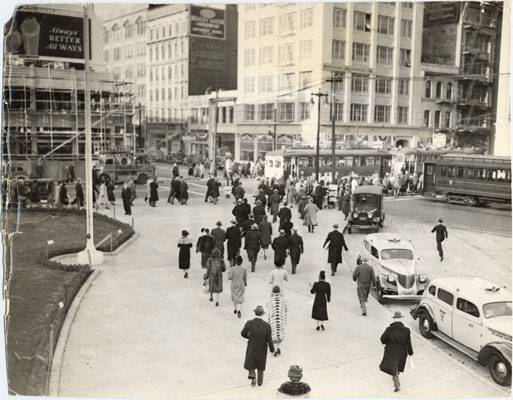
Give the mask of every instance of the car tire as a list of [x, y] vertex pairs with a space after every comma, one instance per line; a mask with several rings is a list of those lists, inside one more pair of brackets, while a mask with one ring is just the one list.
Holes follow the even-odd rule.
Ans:
[[376, 297], [378, 302], [383, 305], [384, 303], [385, 305], [386, 301], [384, 297], [383, 298], [384, 292], [384, 291], [379, 282], [378, 282], [376, 286]]
[[109, 175], [106, 173], [102, 173], [104, 174], [101, 174], [99, 178], [101, 182], [102, 181], [105, 182], [105, 183], [111, 179]]
[[146, 184], [148, 180], [148, 176], [147, 175], [143, 173], [143, 174], [138, 175], [136, 182], [138, 184]]
[[349, 235], [350, 234], [352, 233], [352, 228], [351, 227], [347, 227], [347, 231]]
[[425, 338], [429, 339], [433, 337], [432, 331], [433, 329], [433, 323], [432, 319], [429, 314], [425, 311], [421, 311], [418, 316], [419, 320], [419, 330], [422, 336]]
[[502, 386], [507, 386], [511, 385], [511, 364], [501, 355], [497, 353], [493, 353], [488, 361], [488, 366], [490, 374], [493, 380], [498, 384]]

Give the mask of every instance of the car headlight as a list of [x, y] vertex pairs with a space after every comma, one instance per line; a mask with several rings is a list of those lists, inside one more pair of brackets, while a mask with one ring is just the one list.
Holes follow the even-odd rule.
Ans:
[[427, 282], [427, 278], [426, 275], [422, 274], [418, 276], [418, 279], [419, 283], [425, 283]]
[[395, 275], [390, 274], [390, 275], [387, 276], [387, 281], [390, 283], [395, 283], [396, 279]]
[[358, 213], [356, 212], [354, 212], [353, 215], [353, 217], [356, 217], [354, 218], [358, 217]]
[[367, 215], [369, 219], [371, 219], [373, 215], [372, 211], [371, 213], [370, 211]]

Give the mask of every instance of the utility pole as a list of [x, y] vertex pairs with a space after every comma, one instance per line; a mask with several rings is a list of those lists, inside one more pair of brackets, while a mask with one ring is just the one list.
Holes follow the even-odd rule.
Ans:
[[336, 164], [336, 154], [335, 156], [336, 148], [336, 131], [335, 127], [336, 117], [336, 105], [335, 86], [336, 82], [340, 82], [343, 81], [343, 77], [335, 77], [333, 72], [331, 78], [327, 79], [327, 82], [330, 82], [332, 100], [330, 104], [330, 114], [332, 125], [332, 182], [335, 182]]
[[318, 107], [318, 115], [317, 128], [316, 149], [315, 172], [317, 183], [319, 180], [319, 174], [320, 152], [320, 112], [321, 98], [324, 97], [328, 97], [328, 93], [322, 93], [320, 89], [320, 87], [317, 93], [311, 93], [311, 96], [315, 96], [317, 97]]
[[277, 150], [278, 145], [277, 142], [277, 110], [275, 106], [273, 109], [273, 150]]

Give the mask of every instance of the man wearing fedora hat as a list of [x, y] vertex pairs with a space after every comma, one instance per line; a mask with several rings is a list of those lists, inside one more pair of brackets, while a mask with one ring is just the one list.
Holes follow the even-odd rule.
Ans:
[[338, 264], [342, 262], [342, 250], [348, 251], [348, 250], [343, 234], [338, 230], [339, 226], [336, 222], [333, 226], [333, 231], [329, 233], [324, 243], [323, 248], [326, 248], [326, 245], [328, 245], [328, 262], [331, 267], [331, 275], [334, 276], [337, 270]]
[[255, 272], [255, 268], [257, 259], [261, 246], [261, 235], [256, 224], [254, 224], [251, 228], [245, 235], [245, 244], [244, 248], [245, 248], [247, 252], [248, 258], [251, 264], [251, 272]]
[[[263, 306], [259, 305], [254, 310], [255, 314], [255, 318], [246, 322], [241, 332], [241, 336], [248, 339], [244, 365], [244, 367], [248, 372], [248, 379], [251, 379], [251, 386], [255, 386], [256, 382], [260, 387], [263, 382], [263, 377], [266, 366], [267, 353], [267, 349], [274, 354], [274, 346], [272, 340], [272, 332], [270, 324], [263, 320], [263, 316], [265, 313]], [[255, 369], [257, 372], [255, 375]]]
[[372, 267], [368, 263], [368, 259], [359, 257], [357, 261], [357, 265], [353, 273], [353, 281], [357, 282], [357, 293], [358, 297], [361, 307], [362, 311], [362, 315], [365, 316], [367, 311], [366, 308], [366, 304], [370, 290], [371, 286], [376, 286], [376, 280], [374, 271]]
[[404, 371], [406, 360], [408, 355], [412, 356], [413, 352], [411, 340], [410, 331], [401, 321], [403, 317], [400, 311], [396, 311], [391, 318], [394, 320], [385, 330], [380, 339], [385, 346], [383, 358], [379, 366], [380, 370], [393, 377], [394, 391], [398, 392], [400, 389], [399, 373]]
[[231, 220], [231, 226], [227, 228], [226, 232], [227, 248], [227, 258], [231, 266], [233, 266], [235, 257], [239, 254], [241, 246], [241, 232], [235, 220]]

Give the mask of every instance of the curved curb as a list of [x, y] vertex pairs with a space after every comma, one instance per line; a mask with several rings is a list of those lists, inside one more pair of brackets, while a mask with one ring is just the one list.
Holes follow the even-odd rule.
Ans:
[[49, 382], [48, 395], [52, 397], [59, 397], [59, 392], [62, 363], [67, 342], [73, 322], [83, 299], [94, 282], [102, 272], [99, 270], [95, 269], [81, 288], [75, 297], [68, 311], [62, 326], [56, 346], [51, 365]]

